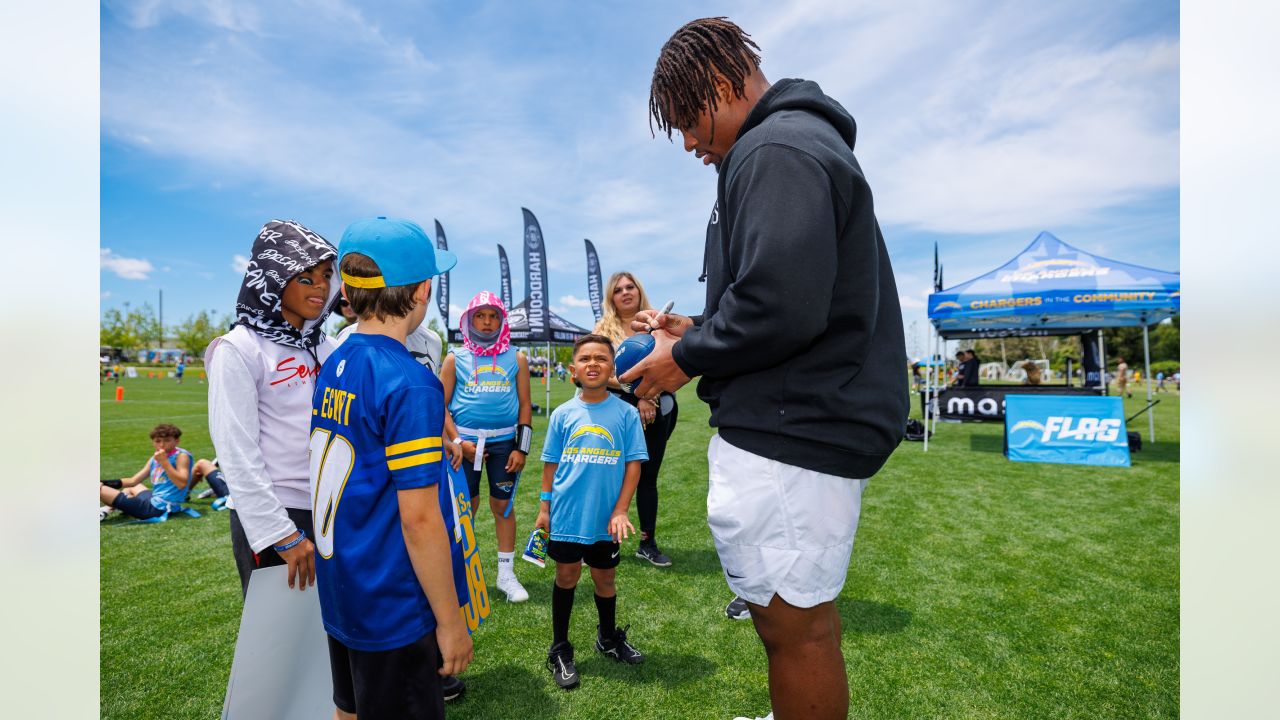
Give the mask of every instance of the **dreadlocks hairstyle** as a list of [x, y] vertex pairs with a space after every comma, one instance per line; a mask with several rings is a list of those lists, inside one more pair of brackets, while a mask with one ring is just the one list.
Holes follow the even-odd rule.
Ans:
[[708, 107], [713, 110], [717, 108], [716, 77], [721, 75], [729, 82], [736, 98], [744, 97], [746, 77], [760, 65], [759, 47], [739, 26], [723, 17], [692, 20], [675, 32], [662, 48], [654, 70], [649, 104], [651, 135], [654, 119], [670, 139], [673, 131], [695, 126], [700, 113]]

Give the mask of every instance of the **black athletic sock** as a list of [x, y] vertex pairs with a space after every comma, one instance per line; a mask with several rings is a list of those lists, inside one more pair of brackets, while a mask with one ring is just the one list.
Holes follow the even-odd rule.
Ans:
[[552, 611], [553, 629], [553, 645], [562, 642], [567, 642], [574, 597], [576, 588], [562, 588], [555, 584], [553, 579]]
[[229, 489], [226, 483], [222, 472], [219, 468], [208, 474], [205, 479], [209, 485], [214, 491], [216, 497], [226, 497], [229, 493]]
[[599, 617], [599, 630], [601, 638], [610, 638], [614, 634], [616, 627], [616, 596], [606, 598], [597, 594], [594, 597]]

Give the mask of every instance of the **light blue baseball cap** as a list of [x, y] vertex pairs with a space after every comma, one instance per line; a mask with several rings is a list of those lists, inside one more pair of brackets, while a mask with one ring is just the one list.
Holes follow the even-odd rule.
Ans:
[[378, 266], [383, 275], [372, 277], [359, 277], [342, 274], [342, 281], [353, 287], [368, 288], [392, 287], [412, 285], [450, 270], [457, 262], [456, 254], [435, 248], [431, 239], [419, 225], [409, 220], [380, 216], [375, 218], [357, 221], [349, 225], [343, 233], [338, 249], [338, 267], [347, 253], [359, 253], [372, 259]]

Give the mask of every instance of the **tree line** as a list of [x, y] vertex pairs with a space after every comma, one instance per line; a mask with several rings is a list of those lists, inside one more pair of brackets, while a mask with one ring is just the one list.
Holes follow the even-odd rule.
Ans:
[[121, 350], [127, 355], [134, 356], [140, 349], [164, 347], [165, 340], [171, 340], [174, 347], [193, 357], [199, 358], [212, 340], [227, 331], [232, 321], [230, 314], [216, 318], [207, 311], [201, 311], [174, 325], [162, 327], [156, 313], [149, 304], [145, 303], [139, 307], [128, 309], [110, 308], [103, 313], [100, 326], [100, 345]]
[[[1048, 359], [1053, 370], [1065, 371], [1067, 359], [1071, 360], [1075, 368], [1080, 368], [1081, 346], [1079, 335], [1055, 337], [1029, 337], [962, 341], [961, 348], [974, 350], [982, 362], [1004, 362], [1010, 366], [1026, 359]], [[1114, 370], [1119, 357], [1124, 357], [1131, 369], [1141, 369], [1144, 355], [1142, 327], [1123, 327], [1103, 330], [1107, 367]], [[1154, 325], [1149, 331], [1152, 371], [1162, 370], [1168, 373], [1180, 365], [1180, 317], [1174, 317], [1171, 322]]]

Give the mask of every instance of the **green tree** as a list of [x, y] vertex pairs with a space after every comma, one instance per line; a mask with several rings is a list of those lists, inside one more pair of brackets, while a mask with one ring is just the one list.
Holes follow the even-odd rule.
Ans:
[[202, 356], [204, 351], [212, 340], [222, 334], [230, 320], [219, 321], [212, 318], [207, 311], [201, 311], [197, 314], [190, 316], [183, 322], [173, 328], [173, 334], [177, 347], [186, 354], [196, 357]]
[[163, 341], [162, 330], [159, 320], [155, 312], [147, 302], [141, 306], [129, 311], [126, 317], [126, 322], [134, 333], [137, 339], [135, 347], [149, 346], [160, 347]]
[[105, 311], [100, 322], [100, 344], [128, 351], [135, 349], [139, 346], [140, 342], [133, 327], [130, 323], [127, 315], [117, 308], [112, 308]]

